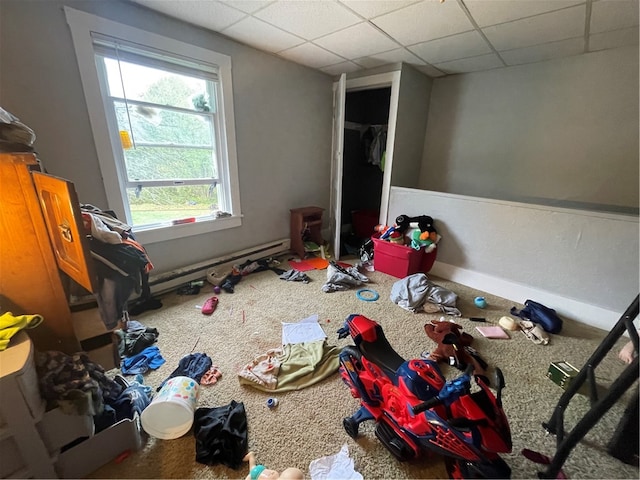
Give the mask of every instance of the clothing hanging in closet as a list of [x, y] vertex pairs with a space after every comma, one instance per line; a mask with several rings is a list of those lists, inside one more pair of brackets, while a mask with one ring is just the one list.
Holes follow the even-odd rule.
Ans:
[[387, 131], [388, 127], [387, 125], [371, 125], [363, 132], [362, 137], [363, 144], [365, 151], [365, 157], [368, 163], [375, 165], [380, 166], [382, 162], [383, 156], [386, 150]]

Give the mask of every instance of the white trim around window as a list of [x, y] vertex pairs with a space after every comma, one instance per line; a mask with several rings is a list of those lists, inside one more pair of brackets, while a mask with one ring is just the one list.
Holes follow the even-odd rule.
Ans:
[[118, 175], [114, 153], [121, 147], [109, 133], [108, 118], [102, 96], [96, 64], [92, 33], [102, 34], [146, 46], [218, 67], [218, 73], [222, 90], [222, 103], [220, 107], [224, 113], [224, 142], [226, 149], [226, 160], [223, 171], [227, 181], [231, 216], [185, 224], [146, 229], [133, 229], [137, 240], [144, 244], [168, 240], [241, 226], [241, 216], [232, 85], [231, 60], [229, 56], [225, 55], [83, 12], [65, 6], [64, 10], [71, 32], [76, 54], [99, 162], [108, 202], [108, 208], [115, 211], [121, 218], [126, 219], [128, 210], [124, 200], [126, 190]]

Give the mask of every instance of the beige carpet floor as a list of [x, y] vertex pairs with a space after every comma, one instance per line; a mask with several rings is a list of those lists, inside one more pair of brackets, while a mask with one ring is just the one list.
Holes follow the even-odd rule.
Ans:
[[[434, 456], [407, 463], [399, 462], [377, 441], [371, 421], [361, 425], [359, 438], [351, 440], [342, 427], [343, 418], [354, 413], [360, 404], [350, 394], [337, 372], [329, 378], [303, 390], [278, 394], [279, 405], [274, 409], [267, 408], [266, 401], [270, 395], [249, 386], [239, 385], [237, 372], [261, 353], [281, 345], [282, 322], [295, 322], [314, 314], [318, 315], [329, 344], [343, 346], [350, 344], [349, 339], [338, 339], [336, 331], [350, 313], [360, 313], [379, 322], [392, 346], [405, 358], [416, 357], [436, 346], [424, 333], [424, 324], [443, 314], [410, 313], [388, 299], [395, 278], [380, 272], [364, 272], [370, 279], [369, 287], [380, 293], [380, 300], [366, 303], [356, 297], [355, 290], [325, 293], [320, 290], [326, 279], [326, 269], [307, 272], [312, 281], [307, 284], [282, 280], [272, 271], [257, 272], [244, 277], [232, 294], [221, 292], [217, 309], [212, 316], [204, 316], [197, 307], [212, 295], [213, 286], [207, 283], [198, 296], [179, 296], [172, 292], [162, 296], [163, 308], [143, 313], [135, 319], [160, 331], [158, 346], [167, 363], [145, 375], [145, 383], [155, 388], [176, 368], [181, 357], [190, 353], [206, 353], [222, 371], [223, 377], [214, 385], [201, 387], [198, 407], [224, 406], [233, 400], [244, 403], [248, 419], [249, 448], [256, 453], [258, 462], [280, 471], [290, 466], [299, 467], [310, 478], [308, 468], [312, 460], [338, 453], [343, 445], [347, 445], [356, 470], [366, 479], [446, 478], [442, 458]], [[551, 361], [567, 361], [580, 369], [608, 332], [566, 320], [562, 334], [553, 335], [549, 345], [536, 345], [520, 332], [511, 332], [509, 340], [493, 340], [480, 337], [469, 317], [484, 316], [489, 324], [496, 324], [501, 316], [507, 315], [514, 302], [431, 276], [430, 280], [458, 294], [457, 306], [463, 315], [455, 320], [474, 338], [473, 346], [490, 365], [501, 367], [506, 380], [503, 402], [513, 435], [513, 452], [503, 456], [512, 469], [512, 478], [537, 478], [540, 467], [521, 456], [521, 449], [528, 448], [553, 456], [556, 445], [555, 437], [546, 433], [541, 423], [548, 421], [563, 390], [546, 376]], [[197, 478], [242, 479], [249, 473], [246, 467], [235, 470], [220, 465], [209, 466], [196, 463], [194, 434], [190, 432], [181, 438], [170, 440], [147, 439], [143, 448], [120, 463], [111, 462], [93, 473], [91, 478]], [[638, 469], [608, 455], [605, 448], [626, 406], [621, 400], [608, 412], [572, 452], [563, 468], [570, 478], [639, 478]], [[626, 341], [621, 339], [596, 371], [597, 382], [604, 387], [610, 384], [625, 367], [615, 354]], [[565, 411], [566, 428], [571, 428], [589, 408], [588, 400], [578, 394]], [[472, 300], [479, 295], [486, 296], [488, 307], [481, 311]], [[459, 371], [442, 364], [446, 377], [456, 376]]]

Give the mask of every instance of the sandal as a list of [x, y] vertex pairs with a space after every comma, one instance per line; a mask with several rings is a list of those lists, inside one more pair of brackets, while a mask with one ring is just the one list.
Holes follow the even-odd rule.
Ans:
[[216, 309], [218, 302], [219, 301], [217, 297], [213, 296], [206, 300], [203, 306], [202, 307], [201, 312], [206, 315], [211, 315]]

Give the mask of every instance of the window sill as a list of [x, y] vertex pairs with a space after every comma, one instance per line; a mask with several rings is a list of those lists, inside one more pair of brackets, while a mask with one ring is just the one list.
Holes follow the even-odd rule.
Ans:
[[234, 216], [176, 225], [171, 225], [154, 228], [137, 230], [134, 227], [133, 232], [137, 241], [143, 245], [155, 243], [202, 234], [238, 227], [242, 225], [241, 216]]

